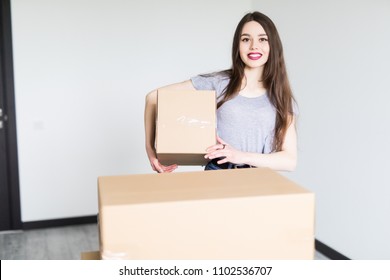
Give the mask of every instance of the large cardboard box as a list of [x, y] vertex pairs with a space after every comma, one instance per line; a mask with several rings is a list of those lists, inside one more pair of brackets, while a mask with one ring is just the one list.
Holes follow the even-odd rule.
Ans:
[[178, 90], [174, 91], [163, 90], [159, 90], [157, 96], [156, 147], [157, 157], [162, 164], [168, 165], [172, 164], [187, 165], [204, 165], [208, 162], [204, 158], [205, 152], [207, 148], [216, 143], [216, 100], [215, 91]]
[[102, 259], [314, 259], [314, 194], [308, 191], [274, 171], [264, 168], [248, 169], [185, 172], [102, 177], [98, 178], [99, 206], [100, 251]]
[[101, 258], [100, 252], [98, 251], [89, 251], [87, 252], [82, 252], [81, 255], [80, 259], [83, 260], [100, 260]]

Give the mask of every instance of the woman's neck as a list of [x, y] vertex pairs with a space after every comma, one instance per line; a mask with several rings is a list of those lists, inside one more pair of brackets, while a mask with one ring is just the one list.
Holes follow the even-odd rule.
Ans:
[[266, 89], [265, 89], [261, 80], [263, 71], [263, 67], [259, 68], [246, 68], [244, 74], [245, 72], [245, 75], [242, 81], [240, 94], [244, 96], [251, 97], [255, 97], [260, 96], [266, 93]]

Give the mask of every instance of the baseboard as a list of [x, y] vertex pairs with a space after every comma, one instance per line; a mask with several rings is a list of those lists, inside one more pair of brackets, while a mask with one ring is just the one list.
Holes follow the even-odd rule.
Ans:
[[315, 242], [315, 249], [322, 254], [332, 260], [350, 260], [349, 258], [340, 253], [316, 239]]
[[93, 223], [97, 223], [97, 217], [98, 216], [94, 215], [92, 216], [88, 216], [69, 218], [57, 219], [28, 222], [23, 222], [22, 225], [22, 229], [24, 230], [33, 229], [37, 229], [55, 227], [67, 226], [76, 225], [88, 224]]

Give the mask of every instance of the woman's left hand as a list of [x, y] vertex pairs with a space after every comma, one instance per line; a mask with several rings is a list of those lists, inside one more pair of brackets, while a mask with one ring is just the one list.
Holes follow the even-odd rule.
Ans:
[[236, 164], [243, 164], [244, 153], [240, 151], [235, 149], [227, 143], [224, 140], [217, 136], [217, 141], [218, 143], [206, 149], [207, 154], [205, 156], [206, 159], [210, 159], [211, 160], [217, 158], [222, 158], [216, 163], [221, 164], [228, 162]]

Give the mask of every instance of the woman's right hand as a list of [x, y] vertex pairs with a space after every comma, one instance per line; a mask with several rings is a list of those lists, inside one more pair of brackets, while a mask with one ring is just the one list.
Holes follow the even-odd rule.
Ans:
[[159, 173], [169, 173], [174, 171], [178, 167], [177, 164], [175, 164], [167, 166], [161, 164], [158, 159], [154, 156], [150, 156], [149, 159], [151, 165], [153, 170]]

